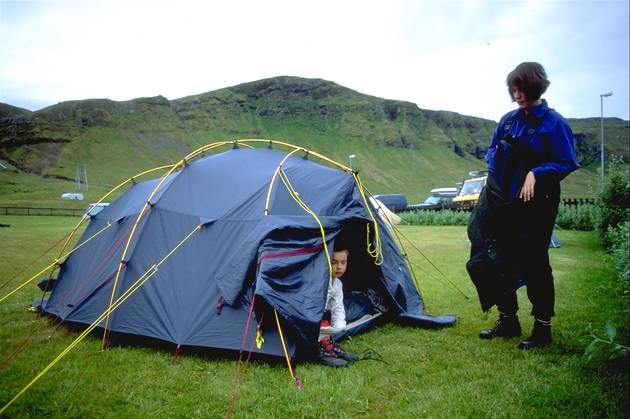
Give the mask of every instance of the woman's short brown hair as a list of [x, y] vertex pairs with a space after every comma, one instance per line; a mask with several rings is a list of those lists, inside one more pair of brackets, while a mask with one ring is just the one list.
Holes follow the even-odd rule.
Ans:
[[550, 84], [543, 66], [536, 62], [523, 62], [516, 67], [513, 71], [509, 73], [506, 80], [509, 94], [513, 102], [514, 100], [511, 89], [516, 88], [525, 94], [528, 100], [538, 100], [546, 90]]

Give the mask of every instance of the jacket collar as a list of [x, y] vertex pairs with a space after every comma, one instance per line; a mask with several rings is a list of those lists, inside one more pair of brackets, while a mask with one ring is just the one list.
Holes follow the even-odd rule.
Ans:
[[523, 119], [528, 118], [535, 117], [536, 119], [540, 119], [546, 114], [549, 109], [547, 101], [544, 99], [542, 99], [541, 104], [534, 107], [527, 115], [523, 109], [518, 109], [518, 116]]

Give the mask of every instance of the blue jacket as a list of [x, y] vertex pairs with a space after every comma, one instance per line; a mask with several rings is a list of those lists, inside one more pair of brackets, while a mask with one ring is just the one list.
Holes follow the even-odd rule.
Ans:
[[502, 117], [497, 128], [494, 133], [491, 144], [486, 155], [488, 169], [505, 188], [510, 198], [517, 198], [525, 176], [531, 170], [534, 174], [538, 185], [557, 184], [570, 173], [578, 168], [573, 134], [568, 124], [564, 118], [547, 104], [545, 99], [542, 103], [534, 108], [527, 115], [522, 109], [517, 109], [508, 113]]

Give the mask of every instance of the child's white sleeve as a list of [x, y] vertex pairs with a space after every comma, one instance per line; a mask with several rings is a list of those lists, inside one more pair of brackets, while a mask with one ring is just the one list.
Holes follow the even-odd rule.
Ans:
[[346, 327], [346, 316], [343, 301], [343, 286], [341, 282], [338, 278], [334, 278], [331, 286], [329, 292], [329, 308], [331, 312], [331, 326], [336, 329], [340, 329]]

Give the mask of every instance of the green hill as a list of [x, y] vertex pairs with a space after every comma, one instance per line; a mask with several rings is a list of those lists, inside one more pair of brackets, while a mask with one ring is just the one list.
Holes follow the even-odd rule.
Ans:
[[[411, 103], [368, 96], [329, 81], [283, 76], [243, 84], [170, 101], [162, 96], [119, 102], [103, 99], [64, 102], [35, 112], [0, 103], [0, 159], [8, 168], [0, 172], [0, 205], [76, 206], [78, 204], [59, 200], [61, 193], [75, 190], [76, 169], [86, 165], [90, 189], [86, 193], [86, 202], [96, 200], [112, 187], [142, 170], [174, 162], [199, 146], [218, 140], [249, 138], [260, 138], [280, 140], [306, 147], [346, 164], [349, 156], [354, 153], [353, 166], [359, 170], [368, 189], [374, 193], [406, 193], [411, 201], [422, 200], [431, 188], [452, 186], [472, 170], [484, 168], [483, 157], [496, 122], [450, 112], [424, 110]], [[579, 197], [592, 195], [596, 186], [599, 149], [599, 118], [569, 120], [574, 130], [585, 168], [571, 175], [564, 184], [564, 195]], [[628, 162], [628, 121], [606, 118], [606, 152], [621, 155]]]

